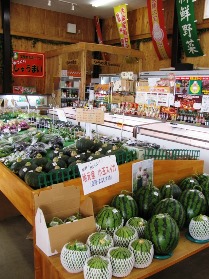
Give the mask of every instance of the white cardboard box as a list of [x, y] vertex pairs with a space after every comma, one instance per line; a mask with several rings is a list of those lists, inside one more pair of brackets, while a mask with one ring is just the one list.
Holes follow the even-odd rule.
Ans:
[[[92, 233], [96, 231], [96, 227], [93, 209], [92, 199], [88, 197], [80, 204], [80, 188], [75, 186], [69, 186], [65, 187], [63, 183], [59, 183], [51, 186], [50, 190], [45, 190], [41, 192], [35, 196], [35, 205], [36, 211], [35, 220], [36, 240], [36, 244], [48, 257], [61, 252], [63, 246], [67, 243], [72, 240], [77, 240], [81, 241], [86, 242], [88, 236]], [[78, 212], [79, 212], [85, 217], [75, 222], [62, 224], [57, 226], [48, 228], [47, 223], [51, 221], [53, 217], [58, 217], [62, 219], [62, 220]]]

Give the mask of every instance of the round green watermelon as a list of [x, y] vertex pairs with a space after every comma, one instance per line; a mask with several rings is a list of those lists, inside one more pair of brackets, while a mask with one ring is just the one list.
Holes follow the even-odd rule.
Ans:
[[180, 187], [182, 191], [192, 189], [196, 189], [201, 190], [201, 187], [198, 182], [197, 179], [196, 179], [193, 177], [190, 176], [185, 178], [179, 183], [179, 187]]
[[98, 213], [96, 217], [96, 226], [98, 231], [104, 230], [105, 231], [112, 233], [118, 228], [123, 226], [124, 221], [122, 216], [119, 210], [113, 207], [109, 206], [104, 206]]
[[155, 215], [161, 213], [168, 213], [176, 222], [180, 230], [181, 229], [182, 229], [185, 223], [186, 217], [186, 213], [184, 208], [180, 202], [179, 201], [172, 198], [166, 198], [162, 200], [154, 207], [153, 214]]
[[173, 182], [167, 183], [169, 184], [163, 185], [160, 189], [161, 197], [162, 199], [167, 198], [172, 198], [177, 199], [179, 198], [182, 191], [179, 186], [172, 181]]
[[179, 229], [177, 224], [175, 220], [168, 214], [159, 213], [161, 214], [154, 215], [149, 219], [145, 227], [144, 236], [144, 238], [150, 240], [154, 245], [154, 251], [155, 255], [168, 255], [173, 252], [177, 245], [178, 244], [180, 235], [179, 234]]
[[152, 212], [156, 204], [161, 200], [161, 196], [160, 191], [157, 187], [153, 186], [143, 186], [136, 192], [135, 197], [135, 199], [138, 205], [139, 216], [147, 220], [152, 216]]
[[124, 219], [124, 221], [126, 221], [132, 217], [138, 216], [138, 207], [136, 202], [132, 196], [128, 194], [125, 194], [121, 193], [113, 198], [111, 202], [111, 206], [112, 206], [118, 209], [121, 213]]
[[207, 209], [207, 202], [205, 197], [202, 192], [196, 189], [192, 189], [188, 190], [184, 190], [181, 195], [179, 200], [180, 202], [183, 206], [186, 212], [186, 225], [190, 225], [189, 224], [192, 218], [200, 214], [205, 214]]

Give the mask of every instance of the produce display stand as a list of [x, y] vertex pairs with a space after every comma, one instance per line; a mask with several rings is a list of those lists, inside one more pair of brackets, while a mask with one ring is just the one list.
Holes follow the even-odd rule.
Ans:
[[[0, 170], [1, 174], [0, 179], [0, 190], [6, 198], [5, 201], [9, 201], [27, 220], [34, 227], [35, 212], [34, 203], [34, 197], [42, 191], [46, 191], [51, 188], [51, 186], [40, 189], [34, 190], [31, 188], [23, 181], [10, 171], [7, 167], [0, 163]], [[154, 185], [159, 187], [166, 183], [171, 179], [177, 182], [186, 177], [198, 173], [203, 173], [204, 161], [200, 160], [154, 160]], [[121, 164], [119, 167], [119, 182], [113, 185], [88, 195], [93, 199], [95, 215], [103, 205], [107, 204], [111, 201], [112, 197], [119, 193], [122, 190], [132, 191], [132, 164], [137, 161]], [[35, 245], [35, 240], [34, 243], [35, 275], [35, 279], [40, 279], [83, 278], [82, 275], [59, 274], [61, 271], [64, 272], [60, 263], [59, 262], [59, 256], [54, 256], [49, 258], [38, 249]], [[156, 267], [156, 271], [151, 271], [154, 273], [177, 262], [190, 255], [208, 247], [207, 244], [198, 246], [198, 245], [188, 242], [186, 245], [194, 247], [191, 252], [180, 244], [178, 249], [183, 250], [176, 260], [173, 256], [170, 260], [163, 261], [160, 267]], [[66, 187], [74, 185], [75, 186], [79, 186], [81, 190], [81, 200], [84, 200], [81, 178], [78, 178], [63, 182]], [[136, 270], [131, 274], [129, 278], [144, 278], [140, 277], [141, 271]], [[1, 212], [1, 215], [5, 214], [8, 218], [9, 214], [6, 212]], [[51, 272], [53, 273], [52, 277], [48, 276]], [[182, 239], [183, 243], [188, 241]], [[71, 277], [73, 276], [80, 276], [78, 277]], [[166, 261], [168, 262], [166, 267]], [[3, 206], [2, 208], [7, 208]]]

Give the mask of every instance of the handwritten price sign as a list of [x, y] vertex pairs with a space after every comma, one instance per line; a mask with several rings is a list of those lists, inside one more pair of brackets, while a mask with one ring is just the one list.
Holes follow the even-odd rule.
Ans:
[[86, 163], [78, 164], [83, 186], [84, 194], [85, 195], [96, 191], [119, 182], [119, 173], [115, 155], [109, 155], [111, 156], [106, 156]]

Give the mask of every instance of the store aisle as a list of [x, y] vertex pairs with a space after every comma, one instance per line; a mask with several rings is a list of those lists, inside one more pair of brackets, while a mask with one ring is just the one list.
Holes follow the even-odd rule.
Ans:
[[[32, 228], [28, 222], [21, 215], [16, 217], [8, 218], [7, 220], [0, 222], [0, 279], [34, 279], [33, 252], [33, 245], [32, 240], [27, 240], [26, 237], [30, 232]], [[148, 278], [151, 279], [209, 279], [209, 267], [208, 263], [209, 255], [209, 249], [207, 249], [177, 264]]]
[[0, 222], [0, 279], [34, 279], [33, 249], [33, 244], [32, 240], [25, 239], [32, 229], [31, 225], [29, 224], [23, 216], [18, 216], [16, 217], [12, 217]]

